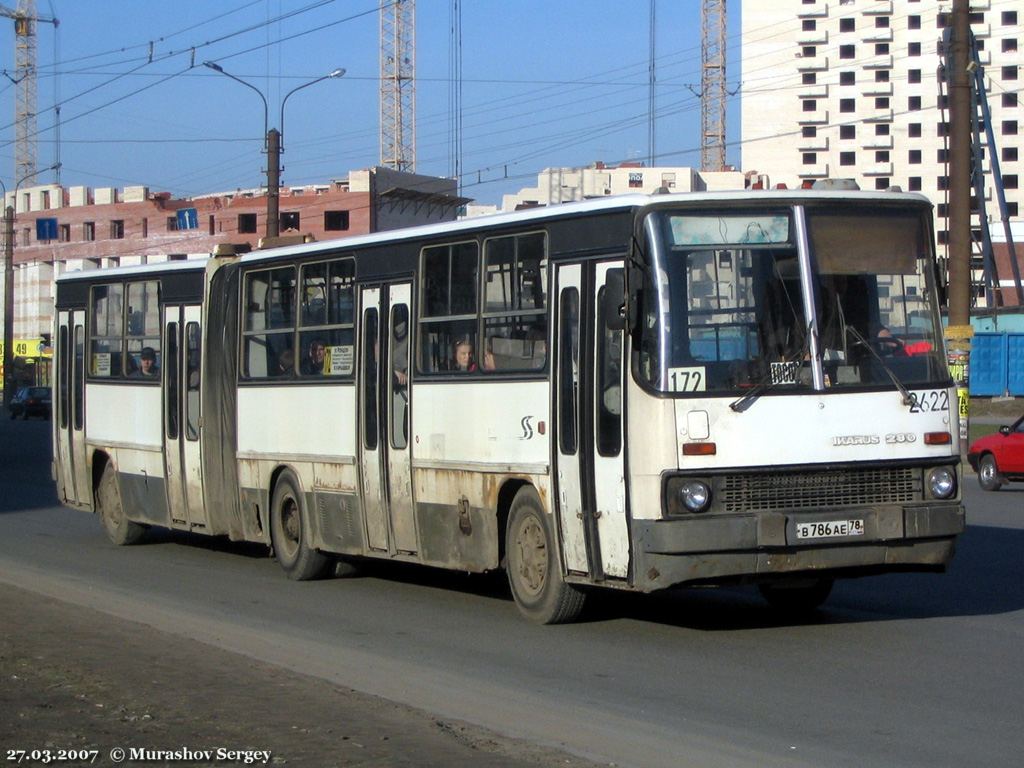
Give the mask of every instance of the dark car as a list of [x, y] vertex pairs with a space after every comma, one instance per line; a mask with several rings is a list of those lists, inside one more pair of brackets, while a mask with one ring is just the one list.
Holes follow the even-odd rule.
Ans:
[[52, 402], [52, 393], [50, 387], [23, 387], [16, 392], [9, 405], [10, 416], [12, 420], [21, 415], [25, 420], [32, 416], [38, 416], [46, 419], [50, 418]]
[[1024, 481], [1024, 415], [1011, 425], [1000, 427], [997, 433], [980, 438], [969, 447], [967, 458], [971, 466], [977, 471], [979, 483], [984, 490], [995, 491], [1008, 481]]

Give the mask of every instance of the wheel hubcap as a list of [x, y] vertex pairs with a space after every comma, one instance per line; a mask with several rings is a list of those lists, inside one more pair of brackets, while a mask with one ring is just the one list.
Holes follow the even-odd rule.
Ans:
[[518, 570], [520, 581], [526, 590], [532, 595], [540, 594], [545, 582], [548, 562], [548, 554], [543, 530], [537, 521], [531, 518], [525, 521], [519, 528], [515, 543], [519, 557]]

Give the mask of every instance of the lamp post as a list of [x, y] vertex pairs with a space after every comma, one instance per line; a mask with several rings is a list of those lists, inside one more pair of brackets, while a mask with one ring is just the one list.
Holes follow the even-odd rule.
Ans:
[[261, 91], [250, 83], [227, 72], [219, 65], [211, 61], [205, 61], [203, 66], [224, 75], [256, 92], [260, 97], [264, 107], [264, 129], [265, 143], [264, 150], [267, 155], [267, 211], [266, 234], [267, 238], [278, 237], [280, 229], [279, 197], [281, 165], [279, 156], [283, 150], [282, 145], [285, 103], [292, 94], [322, 81], [343, 76], [347, 70], [339, 68], [325, 75], [298, 86], [287, 93], [282, 100], [280, 110], [280, 129], [268, 128], [269, 109], [267, 99]]
[[7, 205], [7, 192], [6, 187], [0, 179], [0, 185], [3, 189], [4, 210], [3, 225], [4, 237], [4, 325], [3, 340], [4, 344], [3, 353], [3, 401], [5, 406], [9, 405], [11, 395], [9, 382], [12, 374], [13, 346], [13, 250], [14, 224], [14, 210], [12, 206]]
[[273, 205], [273, 214], [275, 231], [274, 236], [279, 233], [279, 194], [280, 172], [284, 170], [280, 163], [280, 155], [284, 150], [283, 146], [285, 105], [289, 97], [298, 91], [325, 80], [344, 76], [346, 70], [342, 68], [337, 68], [330, 73], [298, 86], [287, 93], [282, 100], [280, 110], [279, 132], [271, 130], [268, 134], [268, 179], [269, 181], [271, 167], [275, 172], [274, 184], [272, 198], [268, 196], [268, 218], [271, 204]]
[[[4, 326], [3, 339], [4, 343], [3, 354], [3, 401], [6, 406], [13, 395], [11, 384], [13, 373], [14, 276], [13, 272], [14, 254], [14, 234], [15, 212], [18, 189], [23, 182], [37, 175], [36, 171], [17, 180], [13, 192], [12, 205], [7, 205], [7, 193], [6, 186], [0, 179], [0, 186], [3, 190], [4, 210]], [[59, 163], [49, 167], [44, 171], [59, 169]]]

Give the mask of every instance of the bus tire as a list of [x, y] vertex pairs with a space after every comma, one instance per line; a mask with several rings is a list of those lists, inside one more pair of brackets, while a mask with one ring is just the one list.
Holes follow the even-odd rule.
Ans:
[[112, 463], [108, 462], [104, 468], [96, 493], [96, 505], [105, 531], [108, 538], [114, 545], [121, 546], [134, 544], [141, 538], [146, 529], [144, 525], [128, 520], [124, 512], [116, 477], [116, 471]]
[[518, 491], [511, 505], [506, 528], [506, 572], [514, 600], [521, 613], [532, 621], [542, 624], [553, 624], [570, 622], [577, 618], [583, 607], [586, 595], [580, 589], [564, 581], [550, 524], [535, 490], [531, 487], [524, 487]]
[[998, 491], [1003, 484], [1003, 479], [999, 471], [995, 458], [992, 454], [988, 453], [981, 457], [978, 468], [978, 479], [980, 487], [986, 491]]
[[333, 563], [329, 557], [310, 547], [308, 521], [298, 483], [293, 473], [286, 471], [281, 474], [274, 488], [271, 507], [270, 534], [275, 557], [290, 579], [300, 581], [322, 578]]
[[768, 583], [759, 585], [760, 592], [772, 608], [789, 615], [798, 615], [812, 612], [823, 604], [828, 597], [834, 585], [834, 578], [817, 578], [806, 581], [802, 580], [790, 582]]

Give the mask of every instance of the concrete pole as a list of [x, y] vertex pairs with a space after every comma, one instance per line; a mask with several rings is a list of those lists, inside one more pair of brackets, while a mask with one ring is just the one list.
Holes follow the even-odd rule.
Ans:
[[13, 394], [13, 358], [14, 290], [14, 272], [13, 268], [14, 252], [14, 216], [15, 212], [13, 206], [5, 206], [4, 217], [4, 296], [3, 369], [4, 373], [3, 390], [3, 400], [5, 405], [9, 404]]
[[281, 135], [278, 130], [272, 128], [267, 133], [267, 210], [266, 237], [271, 238], [279, 236], [280, 219], [279, 206], [280, 178], [280, 159]]
[[971, 249], [970, 214], [971, 119], [972, 95], [969, 74], [966, 69], [969, 59], [968, 37], [969, 31], [968, 0], [955, 0], [953, 6], [953, 22], [950, 55], [947, 60], [951, 68], [950, 105], [950, 170], [949, 235], [950, 249], [949, 278], [949, 325], [965, 325], [969, 323], [970, 303], [970, 261]]
[[952, 31], [947, 66], [951, 67], [950, 89], [949, 234], [949, 290], [948, 325], [946, 331], [948, 364], [957, 387], [960, 421], [961, 453], [965, 454], [967, 449], [969, 398], [969, 357], [973, 330], [970, 323], [971, 279], [970, 265], [971, 253], [971, 110], [975, 108], [968, 67], [970, 26], [969, 17], [969, 0], [953, 0]]

